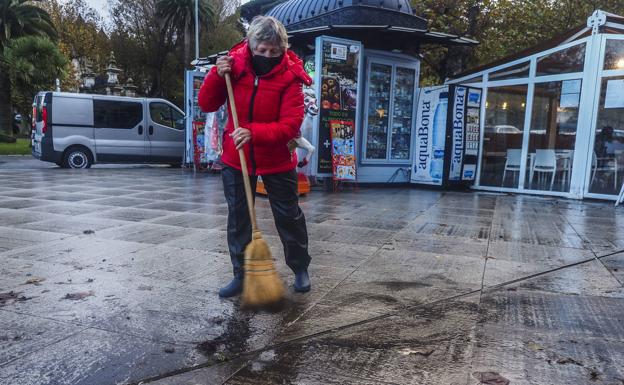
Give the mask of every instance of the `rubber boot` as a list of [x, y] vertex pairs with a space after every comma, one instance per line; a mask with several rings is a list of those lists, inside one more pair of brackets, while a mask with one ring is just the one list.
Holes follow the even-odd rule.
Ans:
[[242, 278], [235, 277], [229, 284], [223, 287], [219, 291], [219, 296], [222, 298], [227, 298], [232, 297], [238, 295], [242, 292], [243, 286], [243, 282]]
[[294, 288], [296, 292], [301, 292], [301, 293], [310, 291], [311, 287], [310, 279], [307, 270], [303, 270], [301, 271], [296, 273], [295, 279]]

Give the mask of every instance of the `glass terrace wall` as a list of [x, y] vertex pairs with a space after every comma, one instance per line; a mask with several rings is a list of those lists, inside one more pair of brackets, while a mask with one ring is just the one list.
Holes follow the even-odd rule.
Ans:
[[591, 162], [588, 168], [587, 182], [588, 192], [599, 197], [603, 195], [616, 195], [624, 182], [624, 98], [623, 94], [624, 90], [624, 36], [607, 36], [603, 38], [601, 49], [604, 53], [601, 58], [599, 79], [597, 89], [597, 102], [595, 114], [596, 118], [592, 136], [593, 142], [591, 156]]
[[482, 106], [482, 143], [476, 188], [497, 191], [516, 191], [545, 195], [556, 195], [577, 198], [587, 197], [614, 199], [624, 181], [624, 35], [595, 34], [574, 41], [448, 83], [468, 84], [483, 88], [486, 103]]

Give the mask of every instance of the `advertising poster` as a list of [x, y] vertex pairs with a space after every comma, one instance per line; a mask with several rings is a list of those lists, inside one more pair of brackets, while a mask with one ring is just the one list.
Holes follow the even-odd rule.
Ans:
[[452, 132], [451, 159], [448, 179], [457, 181], [461, 179], [462, 166], [463, 162], [464, 144], [465, 111], [466, 109], [466, 87], [458, 86], [455, 90], [453, 97], [453, 108], [451, 117], [452, 121]]
[[411, 182], [415, 183], [433, 185], [442, 185], [445, 155], [445, 150], [448, 104], [448, 93], [449, 89], [446, 85], [445, 87], [434, 87], [422, 88], [420, 92], [416, 114], [416, 144], [414, 160], [411, 176]]
[[[358, 87], [359, 69], [361, 61], [361, 44], [356, 42], [343, 42], [320, 37], [317, 41], [317, 50], [320, 54], [320, 68], [316, 70], [319, 80], [317, 95], [320, 101], [318, 140], [318, 161], [317, 170], [318, 174], [326, 174], [342, 180], [356, 180], [355, 150], [350, 154], [345, 154], [342, 159], [336, 152], [332, 140], [347, 141], [347, 139], [333, 135], [332, 126], [340, 126], [342, 131], [346, 132], [348, 127], [353, 135], [348, 141], [355, 143], [356, 122], [358, 105]], [[348, 147], [348, 143], [344, 143], [345, 146], [340, 146], [341, 150]], [[340, 179], [336, 176], [340, 173]], [[337, 165], [336, 161], [342, 162]], [[333, 154], [338, 155], [336, 159]]]
[[198, 102], [198, 95], [206, 73], [199, 71], [187, 71], [186, 84], [186, 89], [188, 101], [186, 106], [187, 126], [186, 162], [195, 164], [197, 168], [203, 165], [209, 165], [219, 160], [222, 150], [222, 135], [227, 118], [227, 109], [226, 105], [222, 106], [217, 112], [211, 113], [205, 113], [201, 111]]
[[202, 112], [198, 104], [198, 94], [204, 79], [205, 73], [198, 71], [186, 71], [186, 83], [185, 85], [187, 100], [185, 111], [186, 117], [186, 162], [189, 163], [205, 162], [205, 158], [208, 148], [206, 147], [207, 143], [205, 139], [205, 127], [207, 118], [206, 114]]
[[604, 106], [605, 109], [616, 108], [624, 108], [624, 79], [617, 79], [615, 80], [608, 80], [607, 84], [606, 91]]
[[464, 148], [463, 166], [461, 178], [464, 181], [475, 181], [479, 151], [480, 141], [480, 105], [482, 90], [480, 89], [468, 88], [468, 101], [465, 113], [465, 130], [464, 135], [465, 139]]
[[354, 139], [355, 129], [354, 122], [350, 120], [330, 120], [329, 123], [331, 131], [333, 180], [349, 180], [356, 181], [355, 143]]

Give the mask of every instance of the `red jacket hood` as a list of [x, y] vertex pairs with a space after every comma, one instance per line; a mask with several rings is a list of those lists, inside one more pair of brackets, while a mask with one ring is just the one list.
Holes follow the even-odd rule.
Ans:
[[[270, 72], [262, 77], [267, 77], [267, 78], [284, 71], [290, 71], [306, 85], [309, 86], [312, 84], [312, 78], [305, 72], [302, 61], [294, 52], [287, 48], [283, 60]], [[251, 61], [252, 54], [247, 40], [245, 39], [231, 48], [229, 54], [234, 60], [232, 71], [232, 75], [234, 78], [238, 78], [244, 73], [248, 71], [253, 73], [252, 59]]]

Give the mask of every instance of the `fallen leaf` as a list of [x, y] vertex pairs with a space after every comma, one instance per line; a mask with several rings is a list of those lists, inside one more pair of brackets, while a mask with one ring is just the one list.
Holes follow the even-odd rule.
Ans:
[[68, 293], [61, 299], [74, 300], [82, 300], [95, 294], [94, 291], [88, 291], [86, 292]]
[[479, 380], [481, 384], [492, 385], [509, 385], [510, 381], [502, 376], [498, 373], [494, 372], [475, 372], [472, 374], [475, 379]]
[[29, 279], [23, 284], [25, 285], [32, 284], [37, 286], [40, 285], [41, 282], [45, 281], [45, 278], [38, 277], [34, 277]]
[[532, 342], [528, 342], [527, 345], [528, 348], [534, 351], [540, 351], [544, 349], [540, 346], [540, 345], [536, 343], [531, 341]]
[[399, 349], [399, 353], [403, 355], [418, 355], [427, 357], [431, 355], [435, 350], [436, 349], [427, 349], [421, 348], [413, 349], [409, 348], [405, 348], [400, 350]]

